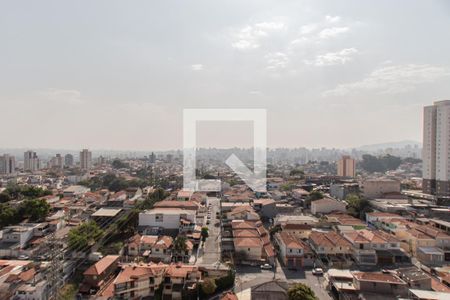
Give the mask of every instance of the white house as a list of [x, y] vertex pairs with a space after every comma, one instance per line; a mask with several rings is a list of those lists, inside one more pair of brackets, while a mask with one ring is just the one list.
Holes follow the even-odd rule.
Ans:
[[139, 226], [157, 227], [161, 227], [165, 229], [179, 229], [182, 220], [189, 221], [192, 223], [196, 223], [196, 212], [193, 210], [186, 210], [178, 208], [156, 208], [149, 210], [145, 211], [139, 214]]

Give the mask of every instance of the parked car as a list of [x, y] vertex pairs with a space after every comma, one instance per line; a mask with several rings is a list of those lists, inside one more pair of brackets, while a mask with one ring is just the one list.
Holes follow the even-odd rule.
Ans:
[[29, 258], [29, 256], [25, 255], [19, 255], [18, 258], [20, 260], [28, 260]]
[[272, 268], [272, 266], [271, 265], [266, 263], [267, 264], [264, 264], [260, 266], [261, 268], [262, 269], [267, 270], [271, 270]]
[[323, 274], [323, 269], [321, 268], [315, 268], [312, 270], [312, 274], [318, 276], [324, 275]]

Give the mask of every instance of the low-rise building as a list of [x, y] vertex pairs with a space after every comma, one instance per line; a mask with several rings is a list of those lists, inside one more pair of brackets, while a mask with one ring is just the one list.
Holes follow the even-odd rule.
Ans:
[[84, 277], [83, 287], [80, 290], [83, 288], [86, 293], [89, 293], [90, 289], [98, 290], [108, 279], [115, 272], [118, 267], [119, 259], [119, 255], [107, 255], [91, 266], [83, 273]]
[[314, 260], [314, 256], [312, 251], [308, 245], [293, 235], [285, 232], [280, 232], [275, 234], [274, 238], [275, 242], [278, 246], [279, 252], [279, 256], [281, 260], [286, 267], [290, 269], [300, 269], [304, 267], [308, 267], [313, 266]]
[[346, 210], [346, 204], [343, 202], [339, 201], [329, 198], [323, 198], [325, 199], [316, 200], [311, 202], [311, 213], [315, 215], [318, 214], [327, 214], [333, 212], [345, 212]]

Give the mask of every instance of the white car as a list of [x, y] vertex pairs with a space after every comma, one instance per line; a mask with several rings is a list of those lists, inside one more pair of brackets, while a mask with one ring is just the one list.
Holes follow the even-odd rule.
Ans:
[[261, 268], [262, 269], [267, 270], [271, 270], [272, 268], [273, 267], [269, 264], [264, 264], [260, 266]]
[[318, 275], [317, 276], [323, 275], [323, 269], [321, 268], [315, 268], [312, 270], [312, 274], [314, 275]]

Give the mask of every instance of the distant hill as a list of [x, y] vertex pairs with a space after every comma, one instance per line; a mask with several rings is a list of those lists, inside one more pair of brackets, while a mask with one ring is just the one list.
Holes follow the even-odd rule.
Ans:
[[392, 142], [376, 144], [366, 145], [361, 146], [357, 148], [357, 150], [366, 151], [376, 151], [385, 149], [390, 148], [396, 149], [401, 148], [403, 148], [409, 145], [413, 147], [416, 146], [420, 147], [423, 145], [419, 142], [410, 140], [403, 140], [405, 141]]

